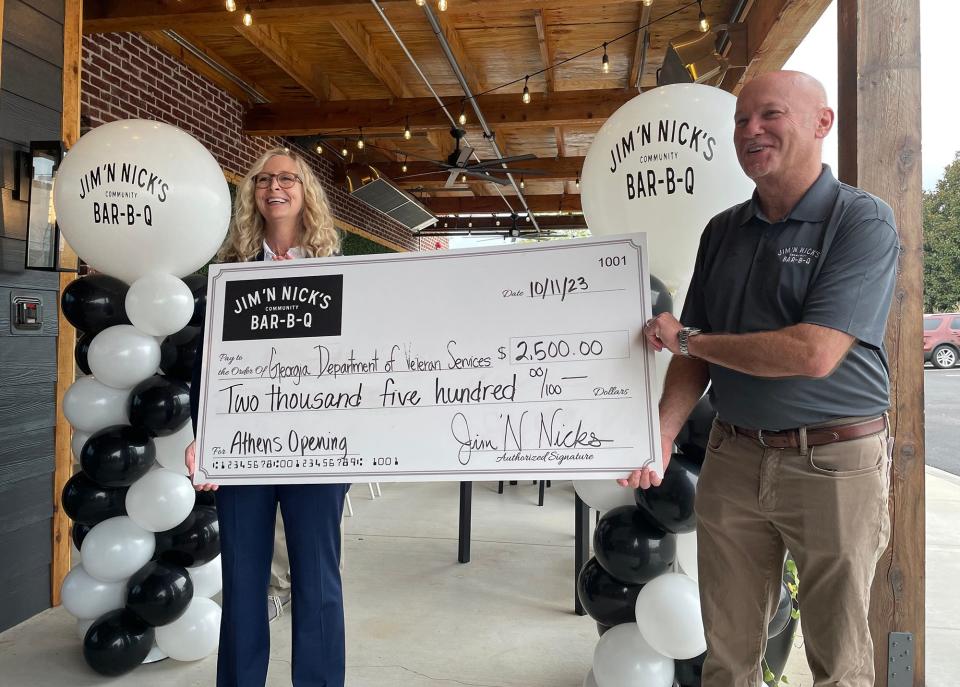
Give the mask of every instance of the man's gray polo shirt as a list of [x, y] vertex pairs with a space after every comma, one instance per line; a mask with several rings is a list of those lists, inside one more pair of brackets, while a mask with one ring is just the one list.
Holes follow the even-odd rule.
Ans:
[[778, 330], [801, 322], [820, 325], [848, 333], [858, 340], [838, 368], [828, 378], [759, 378], [710, 363], [711, 397], [722, 421], [752, 429], [778, 430], [825, 422], [841, 417], [862, 417], [883, 414], [889, 407], [888, 364], [882, 341], [894, 287], [899, 246], [891, 207], [870, 194], [838, 182], [825, 164], [819, 178], [782, 222], [769, 223], [755, 198], [713, 217], [702, 235], [695, 269], [680, 322], [712, 333], [743, 333]]

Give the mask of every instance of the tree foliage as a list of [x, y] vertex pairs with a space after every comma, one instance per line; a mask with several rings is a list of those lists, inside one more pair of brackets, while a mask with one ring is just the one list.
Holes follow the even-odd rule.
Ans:
[[960, 151], [946, 168], [943, 177], [938, 181], [934, 191], [924, 192], [923, 203], [924, 255], [924, 283], [925, 287], [924, 304], [925, 312], [960, 311]]

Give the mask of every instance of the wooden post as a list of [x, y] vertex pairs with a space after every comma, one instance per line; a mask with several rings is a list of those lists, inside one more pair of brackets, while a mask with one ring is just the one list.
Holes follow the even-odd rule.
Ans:
[[[71, 429], [63, 414], [62, 405], [64, 394], [75, 379], [74, 354], [76, 331], [58, 308], [57, 368], [54, 489], [53, 502], [51, 585], [51, 606], [60, 605], [60, 587], [71, 566], [70, 521], [61, 508], [60, 500], [63, 487], [72, 475]], [[80, 133], [80, 91], [82, 0], [65, 0], [63, 77], [62, 138], [68, 148], [76, 142]], [[77, 267], [77, 256], [65, 241], [61, 248], [61, 266], [73, 268]], [[77, 277], [74, 272], [61, 272], [59, 283], [60, 293]]]
[[923, 363], [919, 345], [922, 333], [923, 293], [922, 186], [920, 156], [921, 125], [919, 0], [838, 0], [839, 131], [841, 180], [877, 195], [893, 206], [902, 248], [897, 284], [885, 339], [891, 366], [891, 416], [895, 441], [890, 498], [891, 544], [878, 565], [871, 602], [871, 628], [875, 645], [876, 685], [887, 685], [888, 639], [890, 631], [913, 632], [915, 653], [912, 685], [925, 684], [924, 644], [925, 520]]

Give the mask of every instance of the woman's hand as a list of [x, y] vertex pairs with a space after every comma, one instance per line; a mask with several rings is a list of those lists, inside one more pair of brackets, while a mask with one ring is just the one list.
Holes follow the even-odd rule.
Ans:
[[[195, 441], [193, 441], [185, 448], [185, 464], [192, 482], [195, 471]], [[196, 485], [193, 487], [198, 491], [206, 491], [210, 490], [215, 491], [218, 489], [218, 485], [207, 483]]]

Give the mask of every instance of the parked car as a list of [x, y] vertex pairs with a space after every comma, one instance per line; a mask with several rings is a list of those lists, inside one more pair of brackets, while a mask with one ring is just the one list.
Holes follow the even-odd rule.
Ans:
[[954, 367], [960, 359], [960, 313], [924, 314], [923, 348], [925, 362], [930, 362], [936, 367], [941, 369]]

